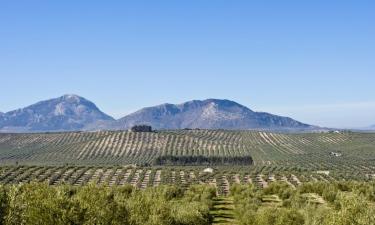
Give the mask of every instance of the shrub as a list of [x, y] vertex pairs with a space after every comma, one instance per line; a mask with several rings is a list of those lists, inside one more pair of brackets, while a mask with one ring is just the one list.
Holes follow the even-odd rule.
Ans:
[[130, 186], [116, 187], [111, 187], [99, 185], [92, 183], [88, 185], [80, 187], [75, 187], [66, 185], [54, 186], [50, 186], [45, 183], [33, 183], [29, 184], [0, 187], [0, 225], [4, 224], [9, 225], [32, 225], [36, 224], [73, 225], [125, 225], [129, 224], [136, 225], [170, 225], [174, 224], [189, 225], [209, 225], [211, 220], [209, 213], [209, 208], [212, 204], [212, 199], [215, 195], [215, 191], [212, 187], [204, 186], [194, 186], [184, 193], [182, 189], [174, 186], [163, 186], [156, 188], [149, 188], [143, 191], [137, 190]]
[[178, 202], [173, 205], [172, 210], [173, 220], [173, 224], [184, 225], [197, 225], [195, 224], [204, 225], [209, 225], [211, 221], [208, 208], [197, 202], [190, 202], [192, 203], [184, 202]]

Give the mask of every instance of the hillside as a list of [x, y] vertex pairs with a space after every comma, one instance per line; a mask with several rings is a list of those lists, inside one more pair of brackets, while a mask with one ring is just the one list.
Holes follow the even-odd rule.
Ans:
[[0, 114], [0, 132], [26, 132], [59, 131], [68, 131], [83, 130], [88, 126], [92, 126], [94, 124], [106, 121], [113, 121], [114, 119], [100, 111], [95, 104], [77, 95], [65, 95], [58, 98], [42, 101], [24, 108], [12, 111], [4, 114]]
[[311, 126], [294, 120], [290, 118], [278, 116], [266, 113], [255, 112], [244, 106], [232, 101], [215, 99], [209, 99], [202, 101], [195, 100], [176, 105], [174, 104], [165, 104], [157, 106], [145, 108], [120, 119], [109, 126], [110, 129], [124, 130], [139, 124], [145, 124], [150, 125], [157, 129], [182, 129], [186, 128], [215, 129], [244, 130], [256, 129], [257, 130], [285, 130], [298, 131], [318, 129], [317, 127]]
[[[317, 169], [334, 164], [343, 165], [373, 165], [375, 158], [375, 134], [358, 133], [286, 134], [262, 132], [238, 131], [202, 130], [177, 130], [149, 133], [137, 133], [125, 131], [79, 132], [39, 134], [0, 134], [0, 163], [7, 164], [27, 164], [50, 165], [74, 164], [79, 165], [105, 165], [146, 164], [153, 165], [158, 157], [165, 156], [175, 156], [182, 160], [189, 156], [216, 157], [220, 158], [251, 157], [253, 165], [295, 165]], [[341, 157], [330, 156], [332, 151], [340, 153]], [[183, 165], [181, 161], [174, 162]]]
[[[253, 184], [260, 188], [265, 188], [278, 180], [292, 187], [297, 187], [304, 183], [321, 181], [327, 183], [346, 180], [368, 181], [375, 178], [375, 133], [327, 133], [285, 134], [265, 132], [210, 130], [172, 130], [150, 133], [136, 133], [125, 131], [79, 132], [39, 134], [0, 134], [0, 184], [10, 184], [27, 183], [32, 181], [45, 182], [52, 185], [67, 184], [78, 186], [92, 182], [111, 186], [129, 184], [140, 189], [167, 184], [173, 184], [185, 188], [195, 184], [209, 184], [216, 188], [218, 194], [227, 195], [234, 184]], [[237, 160], [224, 165], [190, 164], [187, 160], [193, 158], [223, 159], [251, 159], [251, 165], [242, 163]], [[154, 164], [157, 159], [164, 156], [172, 156], [180, 160], [170, 161], [165, 164]], [[213, 173], [203, 173], [202, 170], [208, 166], [214, 168]]]

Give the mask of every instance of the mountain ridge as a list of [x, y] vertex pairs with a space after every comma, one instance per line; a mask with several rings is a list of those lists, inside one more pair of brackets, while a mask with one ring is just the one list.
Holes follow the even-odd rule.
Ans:
[[110, 125], [110, 128], [118, 130], [127, 129], [134, 125], [141, 124], [150, 125], [158, 129], [182, 129], [186, 128], [215, 129], [241, 129], [245, 130], [252, 129], [274, 129], [278, 130], [297, 129], [312, 129], [317, 127], [299, 122], [288, 117], [284, 117], [262, 112], [256, 112], [234, 101], [224, 99], [208, 99], [204, 100], [195, 100], [177, 104], [172, 104], [168, 103], [150, 107], [146, 107], [119, 119]]
[[57, 98], [41, 101], [26, 107], [0, 114], [0, 132], [43, 132], [66, 131], [84, 131], [107, 130], [125, 130], [135, 125], [145, 124], [150, 125], [155, 129], [217, 129], [240, 130], [279, 130], [302, 131], [319, 129], [319, 127], [302, 123], [291, 118], [276, 115], [264, 112], [256, 112], [243, 105], [231, 100], [225, 99], [216, 99], [212, 98], [204, 100], [193, 100], [177, 104], [166, 103], [141, 109], [116, 120], [103, 112], [92, 102], [82, 97], [72, 94], [68, 94]]

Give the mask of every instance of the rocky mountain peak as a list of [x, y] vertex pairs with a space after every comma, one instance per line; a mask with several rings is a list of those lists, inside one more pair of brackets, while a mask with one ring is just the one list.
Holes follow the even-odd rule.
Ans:
[[122, 118], [111, 125], [110, 129], [127, 129], [138, 124], [145, 124], [153, 126], [156, 129], [177, 129], [190, 128], [213, 129], [241, 129], [245, 130], [250, 129], [281, 129], [310, 129], [312, 126], [298, 122], [290, 118], [282, 117], [265, 113], [258, 113], [253, 111], [248, 108], [233, 101], [217, 99], [208, 99], [206, 100], [196, 100], [190, 101], [180, 104], [165, 104], [153, 107], [145, 108]]
[[66, 94], [64, 95], [60, 98], [64, 101], [76, 102], [78, 103], [82, 100], [84, 100], [84, 98], [74, 94]]
[[24, 108], [16, 110], [3, 114], [2, 118], [0, 121], [0, 130], [11, 131], [58, 131], [81, 130], [87, 126], [100, 121], [113, 121], [114, 119], [100, 111], [96, 105], [84, 98], [77, 95], [70, 94], [68, 95], [64, 95], [60, 97], [39, 102]]

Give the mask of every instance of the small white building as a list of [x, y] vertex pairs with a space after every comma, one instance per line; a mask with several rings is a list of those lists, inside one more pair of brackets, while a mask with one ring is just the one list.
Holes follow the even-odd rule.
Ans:
[[215, 171], [211, 168], [207, 168], [202, 171], [205, 173], [212, 173]]
[[330, 152], [330, 154], [331, 156], [340, 157], [342, 156], [342, 153], [334, 152]]

